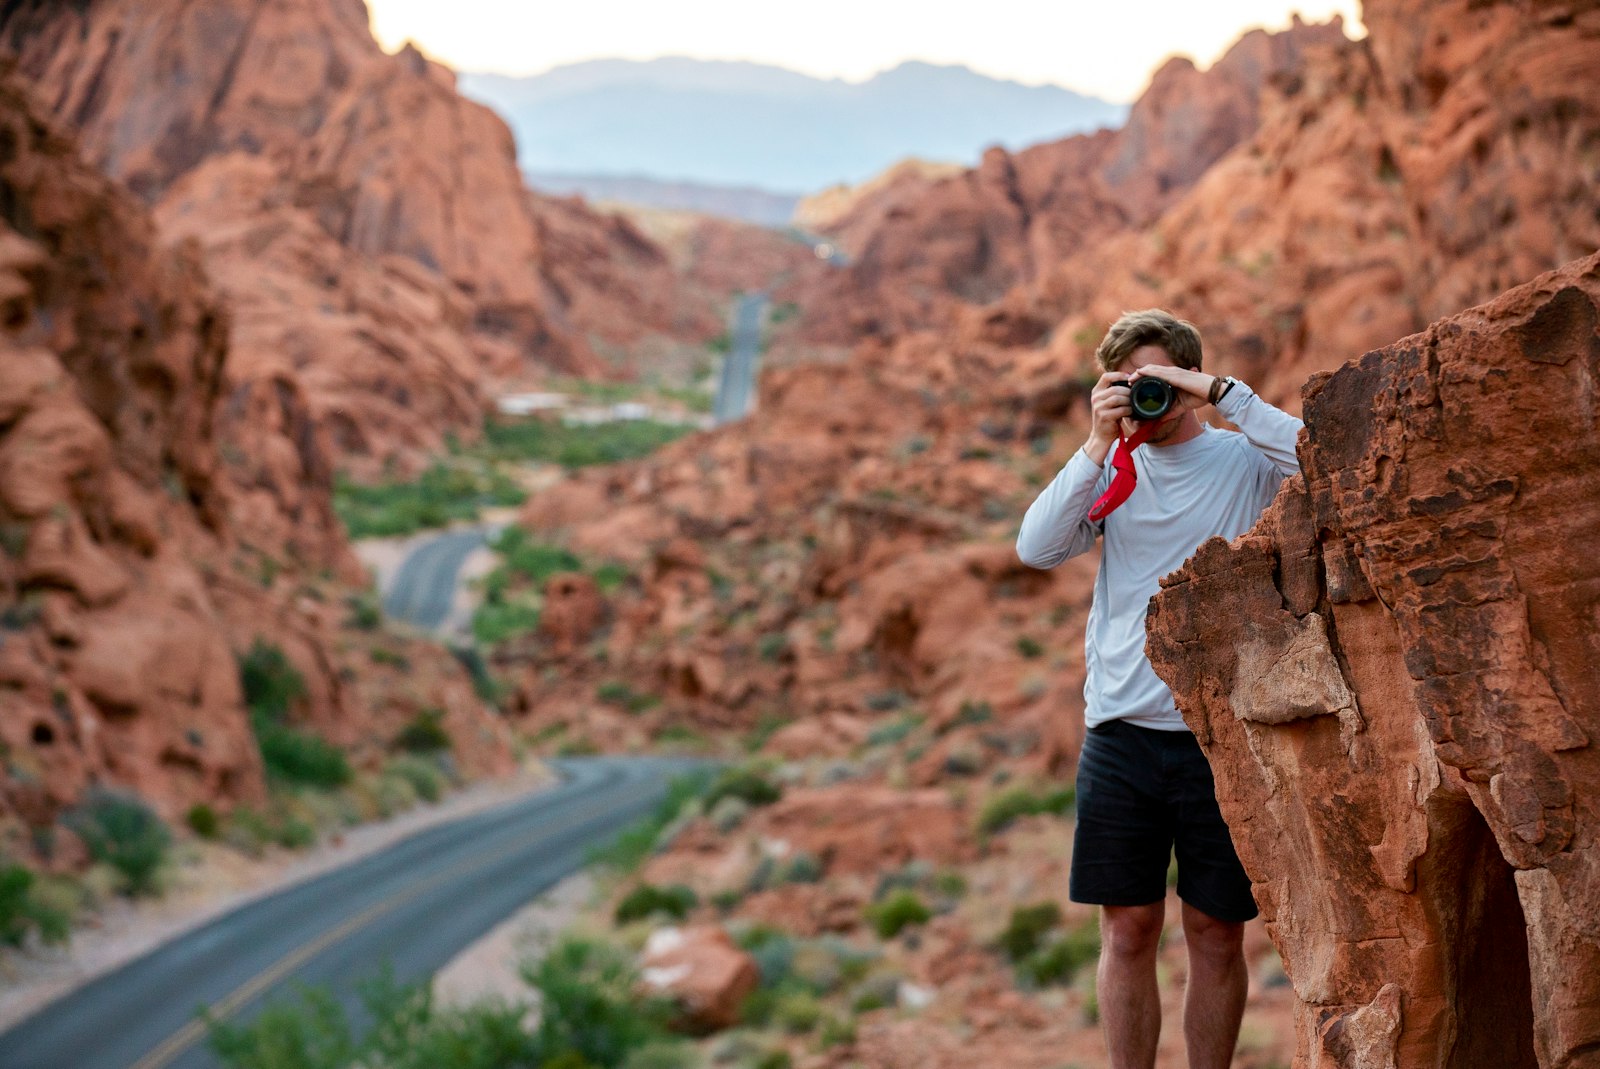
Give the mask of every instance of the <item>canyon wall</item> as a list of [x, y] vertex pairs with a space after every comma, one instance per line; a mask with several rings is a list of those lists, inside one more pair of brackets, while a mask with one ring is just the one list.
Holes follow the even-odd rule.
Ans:
[[1230, 545], [1214, 539], [1164, 585], [1149, 618], [1149, 653], [1210, 757], [1225, 814], [1298, 998], [1298, 1066], [1571, 1067], [1590, 1064], [1600, 1046], [1600, 770], [1593, 741], [1600, 730], [1600, 638], [1600, 438], [1595, 434], [1600, 374], [1600, 255], [1589, 256], [1315, 379], [1306, 387], [1302, 469], [1254, 530]]
[[409, 47], [387, 56], [372, 39], [361, 0], [271, 0], [194, 4], [96, 0], [80, 5], [21, 2], [0, 11], [0, 49], [12, 55], [56, 119], [78, 132], [86, 157], [153, 205], [164, 237], [196, 239], [223, 294], [239, 308], [232, 388], [247, 422], [259, 427], [257, 396], [290, 372], [299, 372], [321, 445], [358, 472], [418, 465], [440, 448], [445, 432], [475, 434], [498, 380], [534, 379], [553, 372], [598, 376], [631, 369], [631, 348], [656, 336], [698, 346], [722, 327], [713, 301], [679, 293], [666, 255], [626, 220], [525, 190], [508, 128], [493, 112], [458, 95], [453, 73]]
[[353, 588], [339, 580], [357, 573], [328, 507], [330, 473], [311, 444], [307, 406], [293, 379], [263, 382], [250, 400], [272, 419], [266, 444], [291, 452], [226, 460], [244, 445], [227, 433], [241, 395], [230, 383], [230, 316], [225, 300], [210, 287], [194, 246], [166, 247], [143, 204], [79, 158], [73, 140], [52, 130], [31, 104], [30, 89], [8, 73], [0, 83], [0, 351], [0, 717], [0, 843], [19, 858], [56, 843], [46, 862], [74, 864], [67, 832], [49, 832], [57, 817], [95, 783], [135, 789], [169, 819], [202, 802], [228, 807], [263, 799], [262, 763], [246, 712], [237, 658], [259, 642], [281, 649], [307, 692], [291, 711], [295, 721], [348, 748], [357, 768], [379, 763], [400, 727], [425, 709], [440, 709], [465, 772], [508, 768], [511, 754], [505, 730], [478, 703], [466, 674], [443, 651], [351, 623]]

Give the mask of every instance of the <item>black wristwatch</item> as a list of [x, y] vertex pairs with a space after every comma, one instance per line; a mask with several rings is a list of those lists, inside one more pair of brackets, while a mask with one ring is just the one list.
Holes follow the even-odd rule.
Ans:
[[1213, 405], [1217, 404], [1239, 381], [1232, 376], [1220, 377], [1214, 377], [1208, 396], [1208, 402]]

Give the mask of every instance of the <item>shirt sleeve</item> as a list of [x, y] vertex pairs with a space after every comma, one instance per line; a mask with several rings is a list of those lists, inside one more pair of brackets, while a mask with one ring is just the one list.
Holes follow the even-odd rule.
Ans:
[[1222, 416], [1239, 428], [1249, 442], [1268, 459], [1281, 475], [1285, 477], [1299, 472], [1300, 468], [1296, 449], [1298, 436], [1304, 422], [1260, 399], [1248, 385], [1235, 380], [1235, 384], [1217, 403], [1216, 407]]
[[1042, 569], [1051, 568], [1090, 549], [1103, 529], [1103, 524], [1087, 520], [1088, 510], [1109, 481], [1102, 467], [1096, 466], [1080, 448], [1027, 510], [1017, 537], [1017, 553], [1023, 564]]

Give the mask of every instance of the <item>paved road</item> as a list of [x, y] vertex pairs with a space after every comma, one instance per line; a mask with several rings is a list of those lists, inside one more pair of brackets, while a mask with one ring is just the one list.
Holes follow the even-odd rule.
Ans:
[[713, 410], [714, 422], [718, 425], [742, 419], [752, 409], [760, 346], [762, 318], [767, 304], [767, 296], [763, 293], [742, 295], [735, 309], [730, 330], [731, 342], [729, 354], [724, 361]]
[[4, 1069], [217, 1069], [194, 1014], [204, 1004], [246, 1021], [260, 1008], [262, 996], [283, 995], [288, 981], [330, 986], [348, 1009], [359, 1005], [354, 986], [390, 961], [401, 983], [425, 979], [501, 920], [583, 864], [590, 848], [652, 810], [672, 776], [689, 770], [692, 761], [663, 758], [589, 758], [557, 762], [566, 779], [560, 787], [419, 833], [380, 853], [242, 907], [81, 988], [0, 1036], [0, 1066]]
[[456, 578], [463, 563], [474, 550], [486, 544], [492, 531], [485, 528], [474, 528], [444, 534], [423, 543], [405, 558], [384, 598], [384, 612], [392, 619], [406, 621], [426, 630], [434, 630], [443, 625], [448, 617], [457, 586]]

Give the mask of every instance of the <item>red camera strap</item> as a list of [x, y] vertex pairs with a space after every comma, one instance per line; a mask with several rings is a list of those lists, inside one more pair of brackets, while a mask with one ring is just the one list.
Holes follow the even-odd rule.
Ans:
[[1127, 500], [1138, 482], [1132, 455], [1133, 450], [1145, 442], [1163, 421], [1150, 421], [1139, 427], [1131, 437], [1124, 437], [1119, 428], [1119, 445], [1113, 458], [1114, 476], [1106, 492], [1092, 505], [1087, 514], [1089, 520], [1097, 522], [1102, 520]]

